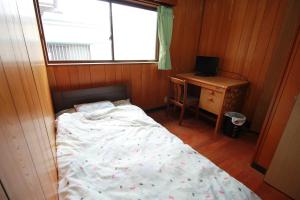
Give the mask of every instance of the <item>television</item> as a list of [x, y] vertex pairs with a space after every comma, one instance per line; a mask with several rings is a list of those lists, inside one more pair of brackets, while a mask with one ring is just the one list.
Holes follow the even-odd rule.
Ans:
[[196, 72], [195, 74], [199, 76], [214, 76], [217, 74], [217, 70], [219, 62], [219, 58], [217, 57], [201, 56], [197, 56], [196, 59]]

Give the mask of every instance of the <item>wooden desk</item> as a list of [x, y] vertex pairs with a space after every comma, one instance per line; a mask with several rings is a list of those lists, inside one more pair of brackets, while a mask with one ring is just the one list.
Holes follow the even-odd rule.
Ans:
[[199, 102], [199, 108], [207, 111], [217, 115], [217, 119], [215, 127], [215, 134], [217, 134], [221, 126], [224, 113], [228, 111], [240, 111], [243, 101], [244, 96], [245, 96], [248, 85], [248, 81], [241, 80], [237, 80], [229, 78], [219, 76], [207, 77], [201, 76], [197, 76], [193, 73], [184, 73], [186, 74], [181, 74], [175, 75], [179, 78], [186, 80], [188, 84], [195, 85], [201, 87]]

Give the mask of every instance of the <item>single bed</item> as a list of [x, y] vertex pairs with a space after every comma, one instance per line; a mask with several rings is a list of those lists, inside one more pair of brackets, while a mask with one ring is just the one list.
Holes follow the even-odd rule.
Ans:
[[[78, 112], [61, 114], [57, 119], [57, 156], [59, 179], [59, 199], [118, 199], [130, 200], [159, 199], [173, 200], [198, 199], [235, 199], [239, 200], [250, 199], [259, 199], [259, 197], [245, 186], [187, 145], [154, 120], [145, 114], [143, 110], [136, 106], [126, 103], [122, 103], [115, 106], [100, 109], [96, 109], [91, 112]], [[112, 86], [109, 93], [119, 92], [117, 97], [105, 97], [100, 93], [108, 88], [97, 88], [97, 94], [93, 94], [93, 98], [87, 100], [87, 102], [103, 100], [113, 101], [128, 98], [125, 86]], [[76, 104], [85, 102], [79, 96], [82, 91], [78, 90], [70, 92], [73, 96], [69, 102], [68, 106]], [[59, 107], [64, 110], [68, 105]], [[55, 106], [58, 105], [54, 95]]]

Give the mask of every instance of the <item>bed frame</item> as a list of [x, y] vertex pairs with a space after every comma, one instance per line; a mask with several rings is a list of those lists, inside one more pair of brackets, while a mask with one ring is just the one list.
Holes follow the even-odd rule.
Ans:
[[121, 85], [115, 85], [105, 86], [93, 88], [80, 89], [72, 90], [52, 91], [52, 97], [55, 113], [65, 109], [72, 108], [76, 104], [89, 103], [99, 101], [105, 101], [103, 100], [114, 101], [129, 98], [129, 94], [127, 88], [127, 86], [123, 84], [119, 84]]

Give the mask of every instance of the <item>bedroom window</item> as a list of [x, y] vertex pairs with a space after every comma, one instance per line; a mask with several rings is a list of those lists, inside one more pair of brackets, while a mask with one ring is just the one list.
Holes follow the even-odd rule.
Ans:
[[157, 13], [155, 8], [147, 7], [131, 3], [121, 3], [117, 1], [91, 0], [38, 0], [39, 8], [41, 31], [48, 63], [75, 62], [114, 62], [147, 61], [157, 61], [158, 46], [157, 37]]

